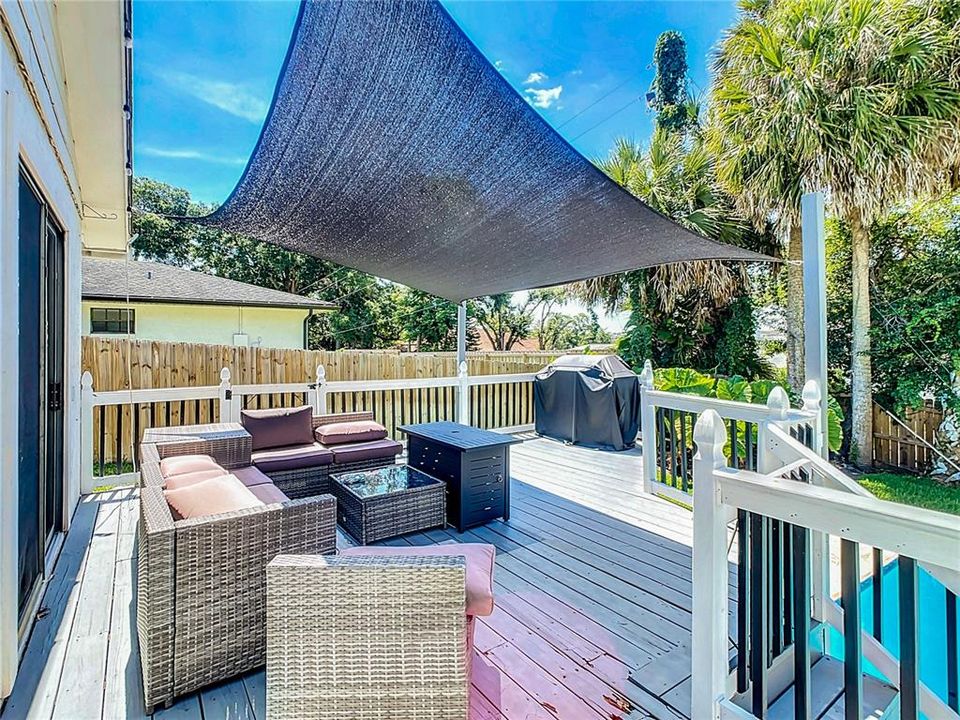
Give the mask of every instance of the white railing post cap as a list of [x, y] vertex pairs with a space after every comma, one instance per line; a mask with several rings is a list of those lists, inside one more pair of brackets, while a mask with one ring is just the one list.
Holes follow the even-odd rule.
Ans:
[[694, 438], [697, 448], [697, 455], [701, 459], [711, 460], [714, 467], [718, 468], [727, 466], [723, 451], [727, 438], [727, 432], [722, 418], [714, 409], [707, 409], [699, 417], [694, 428]]
[[84, 371], [81, 377], [81, 390], [86, 391], [92, 390], [93, 384], [92, 374], [88, 371]]
[[790, 403], [789, 398], [784, 388], [778, 385], [773, 388], [768, 396], [766, 404], [769, 410], [776, 415], [776, 419], [785, 419], [790, 408]]
[[458, 377], [464, 378], [468, 376], [468, 366], [466, 361], [459, 362], [458, 371]]
[[648, 359], [644, 361], [643, 369], [639, 377], [642, 386], [649, 389], [653, 389], [654, 385], [654, 373], [651, 360]]
[[810, 379], [806, 382], [802, 391], [803, 409], [809, 411], [815, 411], [819, 409], [822, 400], [822, 396], [819, 383], [815, 380]]
[[318, 385], [321, 385], [325, 383], [325, 374], [326, 376], [325, 368], [322, 364], [318, 364], [316, 368], [315, 373], [315, 380]]
[[221, 381], [221, 385], [228, 384], [231, 378], [231, 370], [227, 367], [223, 367], [220, 372], [219, 375]]

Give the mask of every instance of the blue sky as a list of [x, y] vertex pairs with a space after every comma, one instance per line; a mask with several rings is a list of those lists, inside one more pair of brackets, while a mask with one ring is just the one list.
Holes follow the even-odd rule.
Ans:
[[[220, 202], [231, 192], [256, 141], [283, 60], [297, 12], [297, 3], [277, 0], [229, 2], [134, 0], [134, 144], [136, 173], [187, 188], [199, 201]], [[486, 56], [500, 68], [505, 78], [541, 112], [576, 148], [591, 159], [606, 154], [619, 135], [645, 141], [651, 132], [651, 118], [642, 100], [629, 104], [646, 92], [652, 78], [651, 59], [657, 35], [668, 28], [681, 31], [686, 37], [692, 81], [701, 89], [707, 88], [709, 52], [736, 14], [733, 2], [654, 1], [634, 2], [473, 2], [444, 0], [446, 8]]]

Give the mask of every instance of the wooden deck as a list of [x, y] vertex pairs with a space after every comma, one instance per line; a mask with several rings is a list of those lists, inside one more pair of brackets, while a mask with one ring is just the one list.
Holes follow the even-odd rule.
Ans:
[[[612, 453], [567, 446], [544, 439], [532, 439], [512, 449], [513, 495], [512, 518], [459, 535], [453, 530], [426, 532], [389, 542], [395, 546], [465, 541], [493, 543], [498, 548], [496, 611], [478, 626], [471, 703], [471, 719], [572, 720], [688, 717], [690, 704], [691, 552], [692, 515], [685, 509], [641, 492], [639, 451]], [[13, 692], [1, 718], [143, 718], [134, 617], [136, 496], [128, 489], [83, 498], [48, 589]], [[154, 718], [264, 718], [265, 677], [262, 670], [183, 699]]]

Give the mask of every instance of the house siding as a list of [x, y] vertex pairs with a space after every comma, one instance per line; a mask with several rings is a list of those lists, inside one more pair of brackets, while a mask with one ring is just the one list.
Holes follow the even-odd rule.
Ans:
[[84, 300], [82, 304], [82, 333], [91, 335], [90, 308], [132, 308], [135, 312], [135, 339], [175, 342], [233, 345], [235, 332], [247, 334], [251, 346], [282, 348], [303, 348], [303, 323], [308, 313], [307, 309], [216, 305], [146, 303]]
[[[20, 643], [27, 633], [19, 634], [17, 612], [19, 471], [18, 466], [19, 395], [19, 263], [18, 200], [19, 168], [24, 166], [64, 231], [65, 269], [64, 492], [62, 526], [67, 529], [80, 495], [80, 406], [79, 399], [81, 315], [80, 310], [80, 270], [83, 241], [82, 200], [74, 153], [79, 138], [74, 137], [65, 91], [66, 83], [56, 6], [46, 3], [13, 2], [0, 5], [0, 204], [0, 341], [4, 350], [0, 355], [0, 566], [0, 700], [10, 693], [16, 676]], [[122, 38], [103, 34], [99, 40], [122, 45]], [[121, 13], [120, 3], [111, 3]]]

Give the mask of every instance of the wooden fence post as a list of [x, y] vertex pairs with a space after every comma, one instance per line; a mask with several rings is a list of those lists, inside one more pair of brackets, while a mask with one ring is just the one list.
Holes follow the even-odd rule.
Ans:
[[321, 415], [326, 414], [326, 371], [324, 365], [318, 364], [315, 371], [314, 406], [314, 415]]
[[220, 372], [219, 396], [220, 423], [234, 422], [231, 382], [231, 373], [228, 367], [223, 367]]
[[81, 465], [80, 484], [80, 494], [86, 494], [91, 493], [94, 487], [93, 448], [94, 442], [93, 382], [91, 372], [87, 371], [82, 374], [81, 380], [80, 435], [80, 461]]
[[470, 390], [468, 372], [468, 366], [466, 361], [462, 361], [459, 365], [458, 372], [457, 415], [457, 422], [466, 425], [470, 425]]
[[716, 411], [709, 409], [702, 413], [693, 429], [697, 452], [693, 460], [694, 529], [693, 544], [692, 655], [692, 674], [695, 679], [692, 690], [692, 717], [715, 720], [720, 718], [720, 704], [726, 697], [728, 617], [727, 560], [727, 516], [722, 503], [714, 472], [725, 467], [726, 463], [723, 452], [727, 437], [723, 420]]
[[654, 388], [654, 374], [651, 359], [644, 362], [643, 370], [639, 377], [641, 404], [640, 412], [642, 447], [642, 455], [643, 489], [645, 493], [654, 493], [654, 483], [657, 479], [656, 475], [655, 426], [655, 409], [648, 395]]

